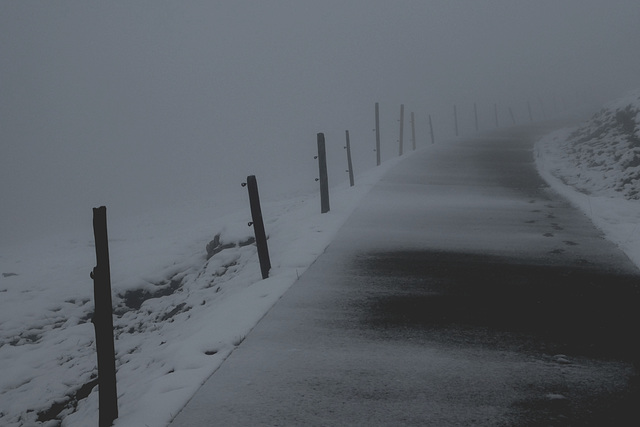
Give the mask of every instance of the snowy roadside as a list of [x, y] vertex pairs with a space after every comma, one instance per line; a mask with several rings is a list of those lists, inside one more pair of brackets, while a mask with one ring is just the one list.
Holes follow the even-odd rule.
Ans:
[[636, 265], [640, 267], [640, 91], [636, 91], [607, 105], [590, 119], [577, 127], [559, 130], [543, 138], [536, 144], [536, 163], [539, 173], [552, 187], [585, 213], [607, 238], [618, 245]]
[[[331, 190], [331, 212], [321, 215], [319, 197], [315, 194], [262, 204], [272, 263], [270, 278], [262, 281], [255, 246], [251, 244], [253, 229], [246, 224], [250, 219], [249, 206], [237, 206], [237, 213], [216, 218], [216, 207], [210, 203], [162, 213], [121, 224], [109, 224], [112, 282], [114, 299], [119, 415], [115, 426], [165, 426], [269, 309], [326, 248], [340, 227], [365, 195], [386, 171], [402, 159], [395, 158], [358, 176], [355, 188], [343, 183]], [[97, 424], [98, 405], [93, 324], [89, 323], [93, 308], [93, 291], [89, 273], [95, 264], [92, 235], [72, 236], [53, 237], [12, 251], [5, 247], [0, 257], [0, 295], [3, 301], [0, 316], [0, 424], [4, 426], [44, 425], [84, 426]]]

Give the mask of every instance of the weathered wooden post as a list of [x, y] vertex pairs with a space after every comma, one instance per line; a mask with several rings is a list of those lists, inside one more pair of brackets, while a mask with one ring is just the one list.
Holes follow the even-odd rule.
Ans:
[[375, 104], [375, 121], [376, 143], [376, 154], [377, 166], [380, 166], [381, 162], [380, 145], [380, 137], [379, 116], [379, 104], [377, 101]]
[[494, 103], [494, 108], [495, 122], [496, 128], [499, 128], [498, 111], [497, 103]]
[[256, 177], [252, 175], [247, 177], [247, 181], [246, 183], [248, 190], [250, 203], [250, 207], [252, 218], [252, 222], [248, 225], [253, 225], [262, 277], [263, 279], [267, 279], [269, 276], [269, 272], [271, 267], [266, 235], [261, 208]]
[[432, 121], [432, 120], [430, 113], [428, 117], [429, 119], [429, 125], [430, 131], [431, 143], [433, 144], [435, 143], [433, 126]]
[[411, 122], [412, 142], [412, 148], [415, 152], [416, 148], [416, 144], [415, 127], [415, 123], [414, 112], [411, 112], [410, 117]]
[[528, 115], [529, 113], [530, 122], [533, 122], [533, 119], [531, 105], [530, 101], [527, 101]]
[[352, 188], [354, 185], [354, 177], [352, 161], [351, 152], [350, 142], [349, 131], [347, 130], [345, 131], [346, 135], [346, 144], [345, 148], [347, 152], [347, 157], [348, 169], [347, 171], [349, 175], [350, 185]]
[[475, 125], [475, 129], [477, 133], [479, 131], [478, 114], [477, 109], [477, 105], [478, 104], [474, 103], [474, 109]]
[[455, 136], [457, 137], [459, 136], [458, 123], [457, 111], [457, 107], [454, 103], [454, 118]]
[[99, 427], [106, 427], [111, 426], [118, 415], [114, 341], [110, 269], [106, 213], [106, 207], [93, 208], [93, 224], [95, 243], [96, 259], [97, 263], [90, 275], [93, 280], [94, 290], [95, 307], [92, 322], [95, 328], [98, 372], [99, 398]]
[[511, 107], [509, 107], [509, 110], [512, 121], [515, 126], [516, 123], [515, 117], [513, 111]]
[[400, 119], [399, 140], [399, 156], [403, 156], [403, 133], [404, 113], [404, 104], [401, 104], [400, 115]]
[[317, 133], [318, 158], [321, 201], [321, 213], [326, 213], [330, 211], [328, 179], [327, 166], [325, 142], [325, 137], [323, 133]]

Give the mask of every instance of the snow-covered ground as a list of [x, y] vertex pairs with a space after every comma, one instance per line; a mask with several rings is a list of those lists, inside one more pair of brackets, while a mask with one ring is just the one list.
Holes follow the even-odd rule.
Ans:
[[[254, 231], [246, 225], [250, 218], [248, 204], [223, 208], [232, 215], [221, 215], [219, 205], [208, 201], [109, 225], [112, 284], [114, 293], [119, 415], [116, 426], [165, 426], [265, 313], [323, 251], [364, 195], [398, 159], [391, 160], [358, 176], [353, 189], [344, 184], [332, 189], [331, 212], [321, 216], [319, 196], [312, 194], [262, 204], [273, 268], [269, 279], [261, 280], [255, 246], [248, 243]], [[3, 248], [0, 257], [0, 297], [0, 426], [48, 425], [81, 426], [96, 425], [98, 409], [94, 331], [90, 319], [93, 308], [92, 282], [88, 274], [96, 263], [91, 230], [83, 234], [56, 236], [20, 247]], [[640, 249], [638, 176], [640, 169], [640, 91], [610, 105], [579, 128], [559, 131], [541, 140], [536, 147], [537, 166], [544, 178], [589, 215], [611, 240], [616, 241], [635, 263], [640, 265]], [[218, 250], [209, 245], [217, 236]]]
[[[356, 187], [340, 184], [331, 191], [331, 212], [321, 215], [319, 195], [311, 194], [263, 204], [263, 215], [268, 236], [272, 268], [270, 278], [262, 281], [255, 245], [249, 244], [253, 231], [248, 203], [224, 209], [235, 213], [220, 217], [220, 205], [210, 201], [146, 215], [116, 224], [108, 224], [113, 295], [119, 414], [117, 426], [165, 426], [267, 311], [323, 251], [364, 195], [398, 159], [393, 159], [356, 177]], [[52, 425], [77, 426], [97, 425], [98, 397], [95, 385], [96, 363], [93, 326], [90, 320], [93, 309], [93, 286], [89, 274], [96, 262], [91, 229], [84, 234], [55, 236], [20, 247], [3, 248], [0, 257], [0, 294], [2, 301], [0, 322], [0, 426]]]
[[563, 129], [546, 136], [536, 145], [536, 159], [539, 172], [554, 188], [578, 207], [604, 232], [608, 239], [616, 243], [636, 265], [640, 266], [640, 89], [605, 106], [591, 118], [575, 128]]

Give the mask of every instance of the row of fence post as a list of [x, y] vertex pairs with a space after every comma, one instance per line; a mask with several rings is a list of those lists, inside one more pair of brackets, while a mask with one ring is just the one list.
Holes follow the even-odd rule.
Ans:
[[[454, 104], [453, 109], [453, 130], [456, 137], [460, 136], [459, 117], [458, 105]], [[473, 102], [474, 127], [476, 132], [480, 131], [479, 115], [477, 103]], [[498, 103], [493, 103], [493, 112], [495, 124], [495, 128], [500, 128]], [[526, 106], [529, 122], [534, 122], [533, 109], [530, 101], [527, 101]], [[510, 105], [507, 109], [512, 124], [516, 126], [517, 122], [516, 117], [513, 109]], [[541, 117], [546, 119], [546, 113], [541, 100]], [[432, 131], [432, 125], [430, 121], [430, 127]]]

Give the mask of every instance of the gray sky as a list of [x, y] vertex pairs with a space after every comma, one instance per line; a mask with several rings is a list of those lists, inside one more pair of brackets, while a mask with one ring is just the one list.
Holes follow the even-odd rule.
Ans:
[[331, 184], [346, 180], [343, 147], [344, 129], [350, 129], [357, 168], [373, 165], [373, 105], [380, 101], [386, 158], [396, 151], [397, 118], [400, 102], [416, 114], [419, 138], [423, 138], [427, 114], [433, 114], [438, 135], [450, 137], [452, 104], [458, 104], [462, 121], [469, 127], [472, 104], [478, 102], [482, 124], [491, 125], [493, 103], [520, 111], [529, 99], [540, 116], [543, 104], [550, 113], [554, 101], [571, 106], [579, 102], [605, 101], [640, 86], [640, 3], [636, 0], [592, 0], [302, 1], [63, 1], [31, 2], [0, 0], [0, 242], [14, 242], [38, 233], [74, 225], [90, 228], [91, 207], [106, 204], [117, 217], [207, 197], [222, 204], [246, 196], [238, 184], [249, 174], [257, 174], [265, 198], [315, 187], [316, 165], [313, 159], [316, 132], [325, 132], [330, 149]]

